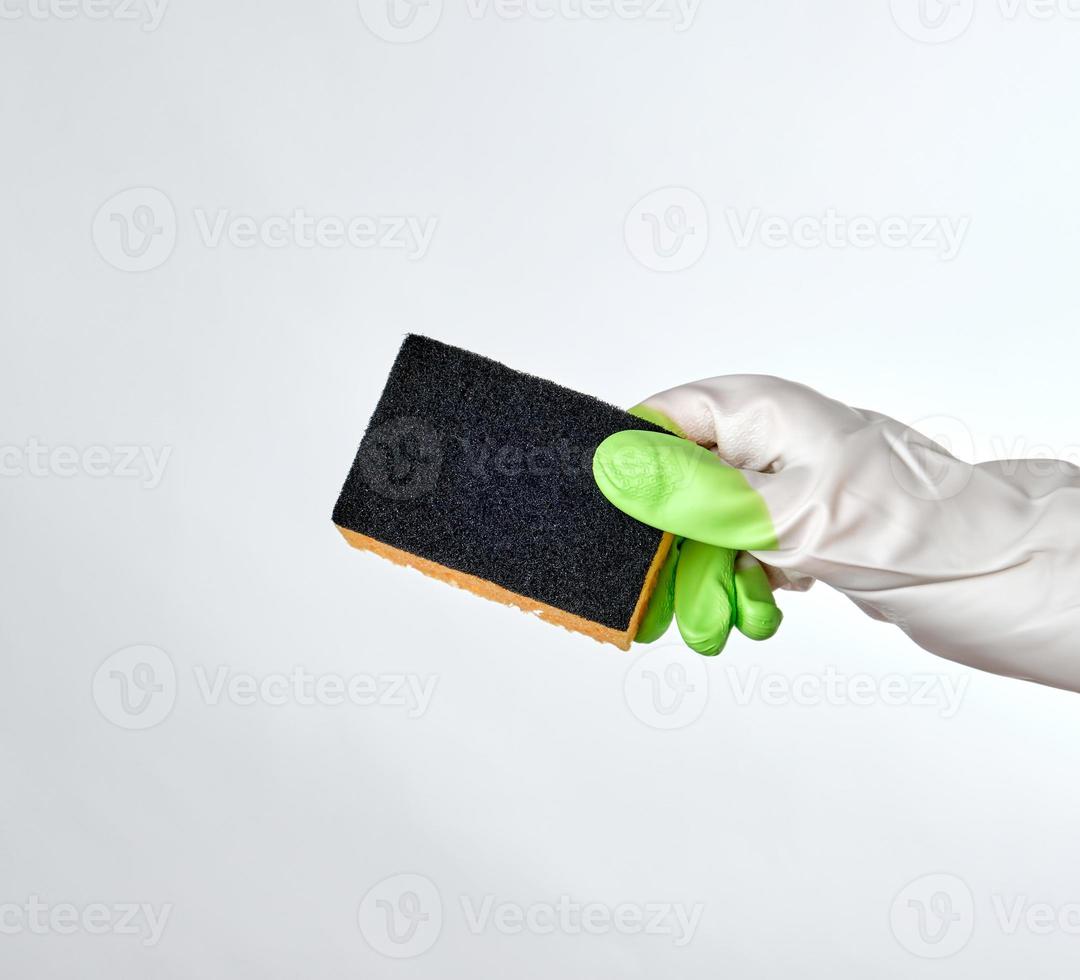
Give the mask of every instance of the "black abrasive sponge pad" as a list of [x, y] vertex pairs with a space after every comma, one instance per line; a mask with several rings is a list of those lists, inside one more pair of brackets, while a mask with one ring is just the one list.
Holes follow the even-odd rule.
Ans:
[[608, 503], [592, 481], [592, 455], [604, 438], [622, 429], [662, 430], [596, 399], [505, 367], [492, 360], [415, 334], [405, 339], [334, 510], [333, 519], [349, 543], [493, 599], [533, 612], [545, 619], [628, 649], [671, 539], [625, 515]]

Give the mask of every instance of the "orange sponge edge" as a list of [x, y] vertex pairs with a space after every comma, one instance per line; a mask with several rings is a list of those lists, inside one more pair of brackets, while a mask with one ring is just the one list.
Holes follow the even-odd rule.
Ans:
[[534, 614], [544, 621], [590, 637], [602, 643], [610, 643], [623, 650], [629, 650], [638, 630], [661, 569], [672, 544], [672, 535], [664, 534], [644, 580], [640, 594], [627, 629], [622, 631], [594, 622], [510, 591], [488, 580], [464, 573], [386, 544], [343, 527], [335, 525], [349, 544], [357, 549], [374, 553], [399, 565], [413, 568], [428, 576], [455, 586], [485, 598], [518, 608], [525, 612]]

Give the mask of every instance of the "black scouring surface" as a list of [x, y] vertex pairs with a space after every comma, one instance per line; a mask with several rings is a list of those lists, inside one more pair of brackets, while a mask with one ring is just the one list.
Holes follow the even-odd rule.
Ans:
[[405, 339], [336, 505], [332, 519], [339, 526], [458, 571], [490, 581], [510, 591], [619, 631], [626, 630], [663, 535], [616, 510], [598, 491], [592, 477], [592, 453], [607, 436], [624, 429], [662, 430], [595, 398], [513, 370], [487, 358], [416, 334]]

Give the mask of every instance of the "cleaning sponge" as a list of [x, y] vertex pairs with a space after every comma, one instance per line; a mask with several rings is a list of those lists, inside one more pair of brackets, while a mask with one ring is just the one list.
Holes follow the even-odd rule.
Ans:
[[612, 433], [628, 429], [663, 431], [599, 400], [508, 368], [492, 360], [422, 336], [410, 335], [404, 341], [335, 507], [332, 519], [349, 543], [484, 596], [533, 612], [545, 619], [628, 650], [671, 539], [613, 508], [597, 489], [592, 476], [592, 453]]

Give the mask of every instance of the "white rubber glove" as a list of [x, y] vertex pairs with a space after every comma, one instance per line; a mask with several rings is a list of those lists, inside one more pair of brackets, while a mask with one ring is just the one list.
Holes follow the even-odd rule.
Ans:
[[839, 404], [800, 384], [763, 376], [729, 376], [689, 384], [652, 397], [636, 410], [713, 452], [663, 434], [624, 432], [611, 437], [598, 450], [594, 467], [598, 485], [612, 503], [645, 523], [706, 544], [748, 552], [765, 564], [773, 586], [803, 588], [818, 578], [845, 594], [870, 615], [898, 626], [923, 648], [950, 660], [1000, 674], [1080, 692], [1080, 469], [1065, 462], [1049, 467], [1046, 461], [1002, 461], [972, 465], [957, 459], [931, 440], [888, 417]]

